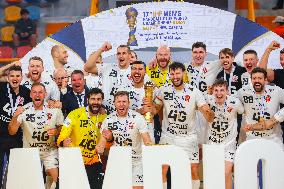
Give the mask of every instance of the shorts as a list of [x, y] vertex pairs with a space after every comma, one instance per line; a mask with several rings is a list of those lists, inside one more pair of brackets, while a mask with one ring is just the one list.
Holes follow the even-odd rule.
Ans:
[[143, 186], [143, 169], [142, 162], [140, 163], [134, 163], [132, 166], [132, 185], [135, 186]]
[[197, 136], [196, 134], [193, 134], [186, 137], [171, 137], [165, 136], [162, 132], [162, 134], [159, 145], [160, 144], [169, 144], [177, 146], [182, 148], [187, 154], [191, 163], [199, 163], [199, 152]]
[[54, 168], [58, 168], [59, 164], [58, 159], [58, 150], [56, 149], [52, 149], [52, 150], [45, 152], [40, 152], [40, 158], [43, 163], [44, 166], [46, 170]]
[[228, 161], [233, 163], [234, 161], [235, 154], [236, 150], [236, 142], [234, 142], [228, 145], [225, 145], [225, 150], [224, 148], [225, 152], [224, 150], [225, 157], [225, 161]]
[[152, 143], [155, 144], [154, 129], [154, 124], [152, 123], [147, 123], [147, 128], [149, 132], [150, 138]]
[[208, 123], [201, 112], [199, 111], [197, 111], [196, 114], [195, 127], [197, 128], [195, 128], [197, 133], [198, 139], [198, 144], [204, 144], [206, 143], [208, 128]]

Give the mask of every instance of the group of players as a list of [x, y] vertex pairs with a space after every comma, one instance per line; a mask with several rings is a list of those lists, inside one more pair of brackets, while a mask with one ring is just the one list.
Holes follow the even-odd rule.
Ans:
[[[191, 163], [192, 183], [193, 189], [200, 189], [199, 171], [199, 152], [203, 144], [221, 144], [225, 146], [225, 171], [226, 189], [232, 189], [232, 176], [234, 156], [238, 142], [251, 139], [262, 138], [276, 142], [284, 149], [280, 122], [284, 121], [284, 109], [280, 109], [280, 104], [284, 104], [283, 81], [284, 69], [275, 70], [266, 69], [270, 52], [281, 47], [277, 41], [272, 41], [266, 49], [260, 61], [255, 50], [246, 50], [243, 55], [243, 67], [234, 62], [234, 55], [231, 49], [225, 48], [220, 51], [218, 61], [205, 61], [206, 55], [206, 45], [201, 42], [197, 42], [192, 45], [192, 60], [188, 63], [181, 63], [172, 61], [170, 47], [163, 45], [157, 49], [156, 56], [148, 65], [138, 59], [137, 55], [127, 45], [120, 45], [117, 49], [117, 63], [109, 64], [102, 64], [102, 53], [109, 51], [112, 47], [110, 43], [106, 42], [98, 50], [91, 54], [84, 66], [84, 70], [73, 70], [68, 65], [68, 54], [63, 46], [56, 45], [52, 48], [51, 53], [54, 63], [54, 70], [44, 70], [44, 61], [39, 57], [31, 57], [29, 61], [28, 74], [22, 73], [20, 62], [14, 62], [0, 68], [0, 108], [0, 170], [4, 170], [4, 156], [9, 156], [10, 149], [24, 147], [37, 147], [40, 152], [40, 157], [46, 171], [46, 188], [51, 189], [58, 187], [58, 147], [80, 147], [88, 178], [91, 188], [101, 188], [104, 174], [103, 167], [106, 162], [104, 159], [110, 146], [132, 146], [133, 189], [143, 188], [142, 145], [167, 144], [179, 146], [187, 153]], [[145, 95], [145, 87], [151, 81], [153, 85], [153, 100]], [[163, 181], [163, 187], [167, 189], [167, 180], [168, 166], [164, 164], [162, 169]], [[280, 53], [280, 64], [284, 68], [284, 49]], [[154, 116], [153, 120], [145, 120], [145, 115], [149, 113]], [[3, 175], [2, 171], [0, 175], [2, 184]]]

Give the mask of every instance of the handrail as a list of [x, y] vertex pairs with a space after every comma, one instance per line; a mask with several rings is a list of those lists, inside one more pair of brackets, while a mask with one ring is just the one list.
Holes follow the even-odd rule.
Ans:
[[255, 15], [254, 4], [254, 0], [248, 0], [248, 13], [247, 18], [252, 21], [255, 22]]
[[3, 63], [17, 61], [21, 59], [19, 58], [0, 58], [0, 63]]

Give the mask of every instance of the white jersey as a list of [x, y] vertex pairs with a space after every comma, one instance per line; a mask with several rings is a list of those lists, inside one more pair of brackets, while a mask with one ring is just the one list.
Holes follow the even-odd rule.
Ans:
[[[271, 118], [278, 112], [280, 107], [280, 103], [284, 103], [284, 90], [277, 86], [273, 86], [265, 85], [265, 91], [261, 94], [256, 94], [254, 90], [252, 85], [247, 85], [239, 90], [237, 93], [239, 98], [244, 105], [246, 124], [253, 124], [258, 122], [261, 117], [267, 120]], [[253, 131], [247, 132], [247, 139], [262, 138], [271, 139], [277, 142], [282, 141], [282, 132], [279, 124], [272, 128], [273, 129], [269, 129], [262, 131]]]
[[103, 122], [102, 126], [102, 130], [107, 129], [111, 130], [114, 138], [114, 145], [117, 146], [131, 146], [132, 148], [132, 159], [134, 163], [141, 163], [142, 159], [142, 139], [141, 134], [144, 133], [148, 133], [147, 125], [146, 121], [142, 115], [141, 115], [137, 112], [129, 109], [126, 117], [118, 117], [117, 113], [115, 112], [112, 113], [108, 116], [107, 116]]
[[43, 110], [35, 110], [32, 101], [23, 107], [25, 109], [23, 113], [19, 115], [17, 121], [22, 124], [20, 125], [23, 130], [23, 148], [37, 147], [41, 153], [47, 152], [51, 150], [56, 149], [56, 143], [55, 138], [48, 135], [47, 130], [51, 128], [55, 128], [63, 124], [64, 118], [62, 113], [60, 109], [53, 108], [53, 109], [48, 108], [45, 104]]
[[[45, 88], [46, 88], [47, 96], [45, 97], [45, 101], [52, 100], [60, 100], [60, 92], [57, 85], [56, 84], [52, 79], [47, 76], [43, 76], [42, 74], [41, 79], [41, 83], [44, 84]], [[24, 75], [21, 84], [22, 85], [30, 89], [33, 83], [33, 81], [29, 78]]]
[[130, 65], [127, 69], [120, 69], [118, 65], [116, 64], [97, 64], [98, 74], [98, 75], [102, 77], [102, 92], [103, 90], [105, 96], [105, 100], [104, 102], [106, 107], [109, 112], [113, 112], [115, 110], [114, 103], [114, 95], [117, 91], [120, 85], [124, 84], [130, 81], [129, 80], [129, 79], [131, 71]]
[[163, 106], [162, 136], [166, 135], [170, 137], [180, 136], [185, 137], [191, 134], [196, 134], [195, 121], [197, 108], [202, 106], [206, 104], [205, 100], [202, 93], [197, 89], [191, 86], [190, 84], [184, 83], [184, 89], [180, 90], [176, 90], [172, 84], [166, 84], [161, 87], [158, 92], [155, 102], [156, 103]]
[[208, 96], [207, 100], [210, 107], [214, 112], [215, 114], [214, 121], [211, 123], [209, 123], [207, 138], [206, 144], [223, 144], [225, 145], [236, 144], [237, 130], [238, 125], [237, 120], [237, 114], [241, 114], [245, 111], [244, 110], [243, 106], [239, 99], [236, 98], [231, 96], [227, 96], [227, 98], [224, 104], [222, 105], [217, 104], [214, 96]]
[[101, 90], [102, 86], [102, 80], [101, 76], [97, 76], [90, 74], [86, 75], [88, 76], [84, 76], [84, 78], [86, 82], [86, 86], [90, 89], [95, 88], [100, 88]]
[[251, 75], [247, 72], [243, 73], [241, 76], [242, 86], [251, 85]]
[[208, 61], [204, 62], [201, 66], [192, 66], [191, 63], [186, 65], [186, 69], [189, 74], [190, 78], [190, 81], [191, 85], [199, 89], [201, 92], [206, 93], [207, 93], [207, 87], [213, 85], [213, 84], [217, 77], [218, 73], [222, 70], [222, 66], [219, 60], [215, 60], [217, 61]]

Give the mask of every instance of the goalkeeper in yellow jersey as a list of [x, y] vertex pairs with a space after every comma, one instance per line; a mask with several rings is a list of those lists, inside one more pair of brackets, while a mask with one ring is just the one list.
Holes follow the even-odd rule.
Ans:
[[102, 187], [104, 172], [103, 174], [102, 164], [98, 155], [96, 151], [96, 147], [98, 140], [100, 136], [100, 127], [106, 115], [100, 113], [102, 109], [102, 104], [104, 97], [104, 93], [100, 90], [102, 89], [94, 88], [88, 92], [87, 96], [88, 106], [79, 108], [74, 110], [70, 112], [65, 120], [58, 139], [57, 142], [58, 146], [71, 147], [80, 147], [87, 174], [91, 189], [101, 189]]

